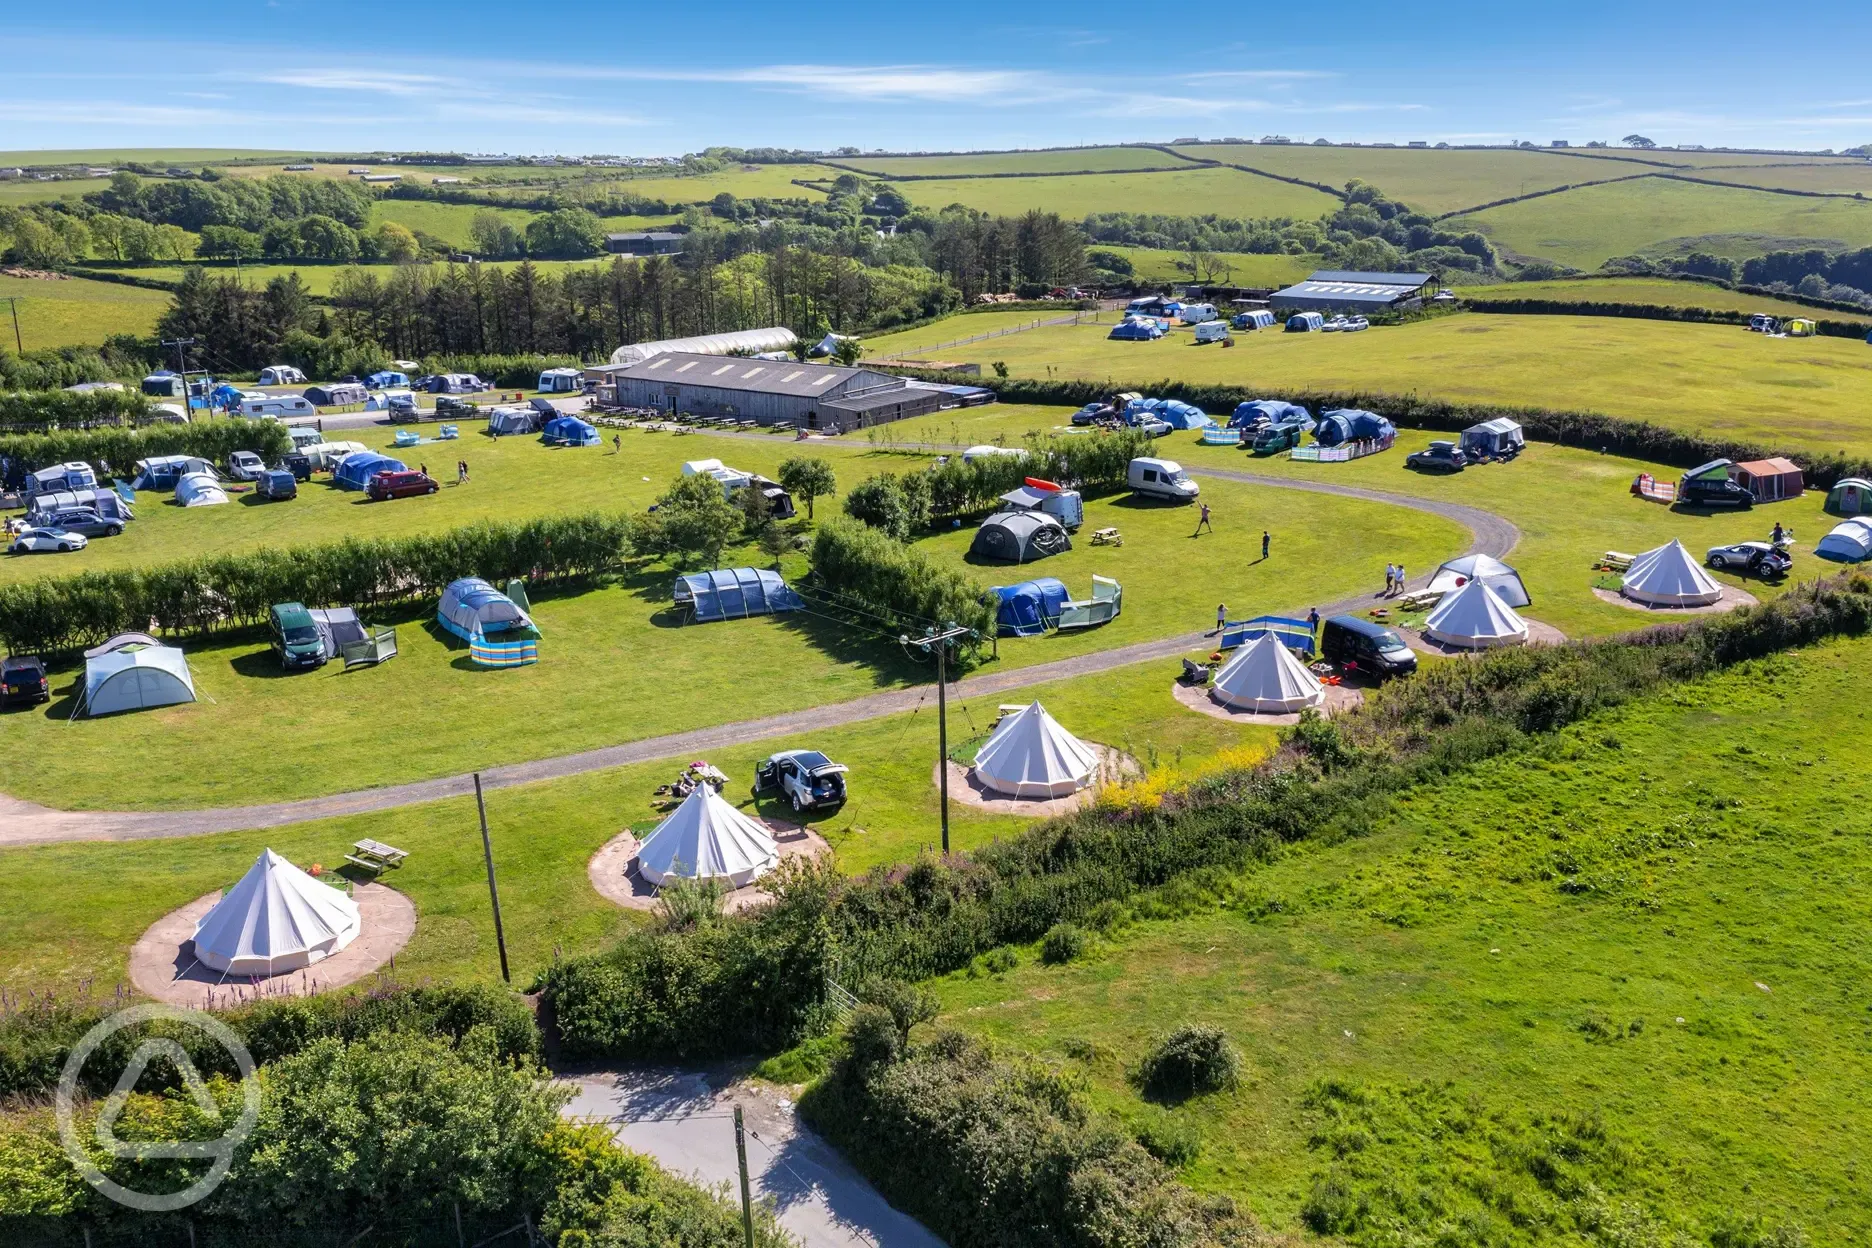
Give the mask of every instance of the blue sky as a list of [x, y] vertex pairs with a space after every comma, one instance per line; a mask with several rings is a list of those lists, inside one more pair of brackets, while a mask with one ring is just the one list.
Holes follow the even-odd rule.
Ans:
[[1615, 141], [1636, 130], [1664, 143], [1836, 149], [1872, 141], [1872, 76], [1856, 68], [1872, 28], [1872, 5], [1825, 0], [1797, 6], [1750, 3], [1365, 3], [1361, 0], [1167, 0], [1157, 3], [741, 4], [541, 2], [363, 3], [353, 0], [226, 0], [158, 6], [138, 0], [87, 0], [62, 21], [42, 2], [9, 18], [0, 88], [0, 150], [172, 146], [262, 147], [311, 150], [438, 149], [527, 153], [670, 155], [716, 144], [935, 150], [1274, 134], [1348, 141]]

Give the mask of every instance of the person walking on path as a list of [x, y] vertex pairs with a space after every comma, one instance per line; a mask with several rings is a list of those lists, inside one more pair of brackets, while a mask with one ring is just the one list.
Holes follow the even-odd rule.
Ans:
[[1205, 502], [1200, 504], [1199, 522], [1192, 537], [1198, 535], [1206, 528], [1213, 534], [1213, 527], [1211, 521], [1211, 513], [1209, 505]]
[[1407, 579], [1405, 566], [1400, 562], [1396, 568], [1396, 593], [1401, 595], [1406, 592], [1406, 583]]
[[1268, 531], [1264, 530], [1261, 540], [1262, 550], [1261, 557], [1263, 561], [1269, 559], [1271, 541], [1271, 537]]
[[621, 454], [621, 434], [614, 434], [613, 442], [614, 444], [614, 454]]
[[1384, 596], [1390, 596], [1394, 589], [1396, 578], [1395, 564], [1387, 563], [1385, 571], [1385, 583]]
[[1311, 636], [1317, 640], [1320, 622], [1320, 616], [1316, 606], [1310, 609], [1307, 619]]
[[1217, 610], [1216, 634], [1221, 635], [1226, 621], [1226, 604], [1219, 604]]
[[468, 469], [465, 460], [458, 460], [457, 469], [457, 486], [464, 484], [468, 481]]

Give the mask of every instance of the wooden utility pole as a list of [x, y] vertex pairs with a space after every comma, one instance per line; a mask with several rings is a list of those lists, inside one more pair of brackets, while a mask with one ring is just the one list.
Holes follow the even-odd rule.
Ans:
[[745, 1133], [742, 1107], [738, 1102], [734, 1108], [735, 1140], [740, 1184], [744, 1237], [744, 1248], [754, 1248], [754, 1235], [749, 1174], [745, 1142]]
[[511, 983], [495, 870], [492, 858], [491, 845], [480, 773], [473, 774], [475, 793], [494, 923], [503, 982]]
[[17, 309], [17, 297], [8, 297], [12, 315], [13, 326], [15, 330], [16, 344], [16, 353], [23, 356], [23, 346]]
[[944, 856], [950, 852], [948, 760], [946, 726], [946, 658], [948, 648], [956, 640], [975, 637], [973, 630], [946, 623], [942, 631], [931, 630], [917, 640], [902, 635], [899, 642], [909, 647], [913, 645], [928, 653], [934, 650], [937, 666], [939, 705], [939, 764], [938, 771], [941, 800], [941, 843]]

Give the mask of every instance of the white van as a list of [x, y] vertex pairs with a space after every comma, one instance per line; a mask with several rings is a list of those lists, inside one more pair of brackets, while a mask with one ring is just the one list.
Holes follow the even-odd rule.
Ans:
[[1203, 303], [1185, 303], [1178, 315], [1184, 323], [1192, 325], [1214, 321], [1220, 317], [1215, 305]]
[[1127, 483], [1130, 489], [1138, 495], [1168, 499], [1174, 501], [1192, 501], [1201, 493], [1198, 484], [1191, 480], [1179, 464], [1167, 459], [1141, 457], [1131, 460], [1128, 466]]
[[972, 463], [975, 459], [999, 456], [1017, 456], [1026, 454], [1025, 450], [989, 445], [978, 445], [967, 448], [962, 454], [963, 463]]
[[315, 418], [319, 415], [316, 407], [303, 396], [285, 395], [242, 399], [239, 414], [245, 417], [283, 419], [289, 417]]
[[1220, 320], [1212, 320], [1196, 325], [1194, 332], [1195, 343], [1201, 344], [1229, 340], [1231, 336], [1227, 323]]
[[287, 431], [296, 451], [303, 450], [307, 447], [320, 443], [324, 440], [324, 435], [317, 427], [309, 425], [294, 425], [288, 427]]

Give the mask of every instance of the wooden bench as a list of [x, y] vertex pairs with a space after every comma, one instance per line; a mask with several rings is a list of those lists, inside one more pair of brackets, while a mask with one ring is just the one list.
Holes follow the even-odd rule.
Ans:
[[386, 870], [399, 867], [408, 856], [406, 851], [369, 838], [365, 838], [353, 844], [353, 853], [345, 855], [346, 861], [374, 874], [380, 874]]

